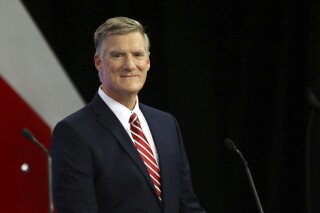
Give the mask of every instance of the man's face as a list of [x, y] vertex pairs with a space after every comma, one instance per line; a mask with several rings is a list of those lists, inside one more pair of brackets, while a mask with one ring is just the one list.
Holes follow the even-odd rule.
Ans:
[[146, 52], [143, 36], [138, 32], [132, 32], [125, 35], [110, 35], [105, 38], [104, 43], [102, 47], [101, 54], [95, 54], [94, 60], [96, 67], [100, 72], [100, 80], [102, 84], [102, 90], [112, 98], [119, 101], [129, 97], [132, 97], [136, 95], [144, 85], [148, 71], [150, 67], [149, 52]]

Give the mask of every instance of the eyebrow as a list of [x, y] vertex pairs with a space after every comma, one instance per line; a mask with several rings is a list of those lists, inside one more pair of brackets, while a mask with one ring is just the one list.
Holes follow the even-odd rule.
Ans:
[[[108, 55], [117, 54], [125, 54], [126, 51], [120, 50], [113, 50], [111, 51], [110, 51]], [[141, 53], [145, 54], [147, 52], [143, 49], [140, 49], [136, 50], [130, 51], [130, 53]]]
[[121, 53], [120, 54], [125, 52], [123, 51], [117, 50], [113, 50], [109, 52], [109, 55], [117, 53], [117, 54]]

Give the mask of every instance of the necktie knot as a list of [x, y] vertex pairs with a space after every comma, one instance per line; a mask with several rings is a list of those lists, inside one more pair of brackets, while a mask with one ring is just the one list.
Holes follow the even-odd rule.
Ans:
[[129, 123], [135, 122], [135, 121], [137, 118], [137, 114], [134, 112], [133, 112], [129, 119]]

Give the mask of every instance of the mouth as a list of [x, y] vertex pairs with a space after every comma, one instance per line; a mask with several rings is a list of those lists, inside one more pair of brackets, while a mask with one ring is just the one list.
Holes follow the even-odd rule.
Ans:
[[125, 78], [129, 78], [138, 77], [138, 75], [128, 75], [124, 74], [126, 75], [121, 75], [121, 77]]

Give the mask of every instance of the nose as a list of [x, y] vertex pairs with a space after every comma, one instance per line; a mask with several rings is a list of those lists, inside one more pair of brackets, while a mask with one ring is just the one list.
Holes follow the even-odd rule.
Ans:
[[125, 58], [124, 64], [123, 66], [124, 70], [128, 71], [132, 71], [134, 70], [136, 66], [132, 57], [133, 56], [128, 56], [126, 57]]

